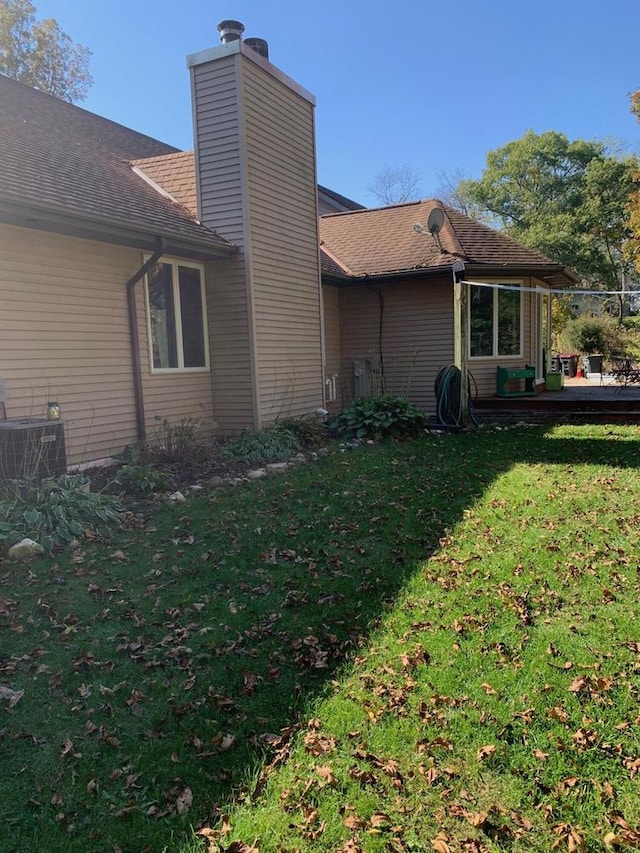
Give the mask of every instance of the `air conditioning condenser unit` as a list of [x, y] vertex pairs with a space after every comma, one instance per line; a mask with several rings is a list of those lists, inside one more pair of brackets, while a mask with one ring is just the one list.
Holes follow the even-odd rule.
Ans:
[[60, 420], [52, 421], [40, 418], [15, 419], [0, 420], [0, 480], [37, 480], [66, 474], [66, 458], [64, 428], [64, 422]]

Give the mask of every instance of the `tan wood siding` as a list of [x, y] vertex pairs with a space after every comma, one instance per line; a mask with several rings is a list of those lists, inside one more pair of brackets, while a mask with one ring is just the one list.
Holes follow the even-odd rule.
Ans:
[[[64, 420], [69, 465], [91, 461], [118, 453], [137, 439], [126, 291], [126, 282], [141, 266], [143, 258], [137, 250], [25, 229], [0, 225], [0, 378], [7, 380], [7, 417], [43, 416], [47, 400], [58, 400]], [[155, 414], [173, 420], [192, 417], [210, 427], [214, 421], [210, 372], [152, 374], [149, 368], [148, 330], [142, 281], [136, 289], [146, 423], [150, 433], [157, 425]]]
[[193, 100], [195, 105], [194, 128], [197, 181], [199, 185], [198, 213], [203, 223], [212, 224], [229, 240], [243, 240], [243, 227], [241, 203], [242, 193], [240, 145], [241, 126], [238, 99], [238, 56], [230, 56], [213, 63], [196, 66], [192, 69]]
[[[398, 282], [378, 287], [383, 296], [382, 351], [386, 392], [405, 396], [424, 410], [433, 411], [435, 407], [434, 385], [439, 369], [453, 362], [453, 296], [451, 279], [427, 279], [409, 282]], [[380, 299], [377, 293], [365, 287], [346, 287], [340, 291], [343, 383], [346, 404], [354, 396], [354, 359], [369, 359], [375, 366], [379, 360]]]
[[326, 401], [326, 406], [331, 412], [338, 411], [342, 408], [342, 383], [343, 379], [342, 372], [341, 335], [340, 318], [340, 288], [325, 285], [322, 289], [324, 320], [324, 355], [325, 359], [324, 370], [326, 379], [336, 376], [337, 399], [333, 402]]
[[242, 81], [251, 261], [251, 285], [255, 328], [260, 418], [265, 422], [283, 415], [298, 415], [311, 412], [323, 404], [320, 284], [318, 247], [313, 106], [289, 87], [250, 61], [244, 60]]
[[140, 266], [140, 254], [135, 250], [20, 228], [0, 225], [0, 377], [7, 382], [7, 415], [11, 418], [44, 415], [47, 400], [59, 401], [64, 419], [69, 464], [93, 460], [110, 455], [135, 440], [135, 419], [125, 283]]
[[251, 313], [244, 249], [245, 243], [245, 218], [242, 161], [242, 125], [239, 98], [239, 69], [240, 57], [236, 55], [192, 67], [192, 83], [194, 103], [194, 131], [196, 143], [196, 168], [199, 191], [199, 213], [201, 220], [240, 247], [240, 252], [231, 259], [210, 265], [207, 271], [207, 283], [212, 380], [218, 431], [223, 434], [255, 425]]

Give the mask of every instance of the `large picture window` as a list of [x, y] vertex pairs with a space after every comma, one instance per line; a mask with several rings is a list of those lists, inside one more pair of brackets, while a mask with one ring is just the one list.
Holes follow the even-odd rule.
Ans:
[[205, 294], [203, 267], [182, 262], [164, 260], [157, 264], [147, 277], [146, 285], [152, 369], [157, 370], [189, 370], [206, 369], [208, 365]]
[[522, 352], [521, 336], [522, 296], [518, 283], [503, 283], [503, 286], [516, 289], [504, 289], [474, 285], [470, 285], [469, 302], [470, 357], [492, 357], [521, 356]]

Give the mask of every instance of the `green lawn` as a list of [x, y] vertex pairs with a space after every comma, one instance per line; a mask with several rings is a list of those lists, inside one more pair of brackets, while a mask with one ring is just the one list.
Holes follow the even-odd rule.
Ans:
[[[517, 429], [430, 437], [412, 443], [362, 448], [289, 473], [163, 507], [145, 527], [135, 523], [108, 545], [95, 543], [51, 561], [0, 566], [0, 684], [24, 692], [18, 702], [0, 698], [0, 851], [180, 851], [258, 848], [265, 851], [520, 851], [638, 849], [640, 842], [640, 628], [638, 622], [640, 543], [640, 428], [604, 426]], [[204, 827], [208, 841], [189, 840], [191, 828]]]

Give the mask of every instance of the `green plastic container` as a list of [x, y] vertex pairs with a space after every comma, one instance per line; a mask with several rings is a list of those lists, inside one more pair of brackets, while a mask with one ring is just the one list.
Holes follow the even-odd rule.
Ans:
[[563, 389], [564, 381], [564, 377], [562, 373], [552, 372], [547, 372], [545, 379], [545, 386], [547, 391], [559, 391]]

